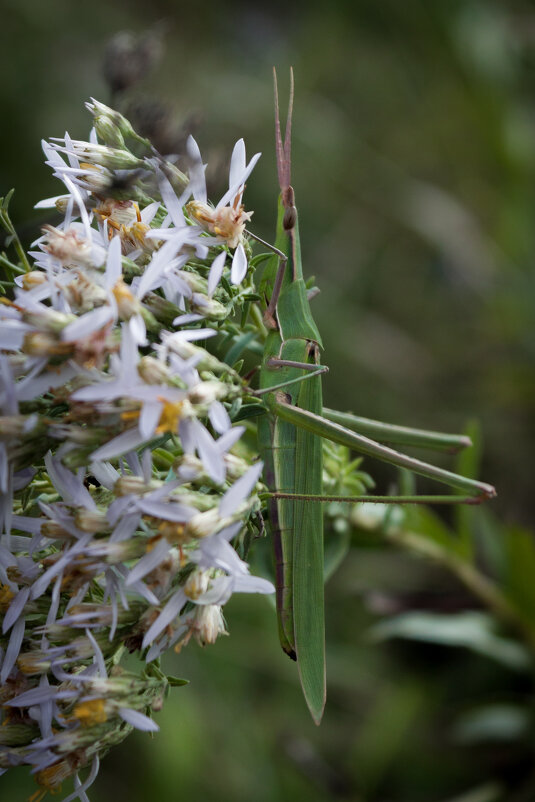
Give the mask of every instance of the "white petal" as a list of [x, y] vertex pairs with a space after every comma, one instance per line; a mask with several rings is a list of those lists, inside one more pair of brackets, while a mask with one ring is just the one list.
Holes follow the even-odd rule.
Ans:
[[30, 587], [23, 587], [16, 595], [13, 599], [5, 615], [2, 626], [2, 632], [5, 634], [20, 616], [27, 601], [30, 593]]
[[219, 506], [219, 510], [221, 517], [226, 517], [232, 514], [246, 497], [251, 493], [259, 478], [263, 468], [263, 463], [259, 462], [248, 469], [246, 473], [231, 486], [226, 492], [222, 498]]
[[203, 319], [202, 315], [191, 313], [187, 313], [189, 314], [184, 314], [179, 316], [173, 320], [173, 326], [186, 325], [195, 322], [197, 322]]
[[89, 467], [90, 474], [94, 476], [100, 484], [109, 489], [113, 489], [113, 487], [120, 476], [117, 470], [108, 462], [92, 462]]
[[159, 615], [145, 634], [142, 644], [142, 648], [146, 648], [165, 628], [178, 614], [186, 601], [186, 597], [183, 591], [179, 590], [171, 597]]
[[153, 437], [160, 418], [163, 406], [162, 402], [148, 402], [143, 405], [139, 421], [139, 430], [144, 439], [148, 440]]
[[160, 202], [156, 201], [144, 208], [141, 212], [141, 219], [144, 224], [149, 225], [152, 221], [157, 213], [160, 206]]
[[259, 577], [248, 575], [235, 576], [233, 592], [270, 594], [275, 592], [275, 588], [271, 582]]
[[25, 619], [21, 617], [17, 621], [13, 627], [9, 642], [4, 657], [0, 674], [0, 683], [4, 685], [15, 664], [20, 652], [20, 648], [23, 640], [25, 629]]
[[109, 289], [113, 288], [122, 275], [121, 252], [121, 240], [120, 236], [114, 236], [109, 245], [106, 263], [105, 284], [106, 288]]
[[141, 300], [146, 293], [160, 286], [163, 280], [164, 272], [187, 239], [187, 232], [185, 228], [179, 231], [173, 237], [154, 253], [150, 263], [146, 268], [141, 279], [136, 287], [136, 297]]
[[74, 802], [74, 800], [78, 799], [82, 802], [88, 802], [88, 798], [85, 792], [92, 784], [98, 775], [99, 765], [99, 759], [97, 755], [95, 755], [90, 773], [84, 782], [82, 784], [76, 774], [74, 780], [75, 790], [68, 796], [63, 799], [62, 802]]
[[107, 678], [107, 673], [104, 659], [103, 654], [98, 644], [90, 630], [86, 628], [85, 632], [86, 636], [90, 642], [93, 649], [94, 657], [94, 662], [97, 667], [99, 675], [103, 678]]
[[233, 258], [231, 270], [231, 283], [234, 285], [238, 285], [242, 282], [246, 275], [248, 266], [247, 259], [244, 249], [241, 243], [236, 248]]
[[19, 401], [26, 401], [33, 400], [53, 388], [61, 386], [70, 380], [78, 372], [76, 366], [69, 362], [65, 367], [61, 368], [59, 372], [51, 371], [46, 371], [37, 377], [28, 377], [17, 384], [17, 397]]
[[246, 153], [244, 139], [239, 139], [236, 143], [234, 147], [231, 159], [229, 174], [229, 188], [230, 188], [237, 184], [241, 183], [243, 174], [245, 173], [246, 165]]
[[152, 719], [140, 712], [130, 708], [119, 708], [119, 716], [127, 723], [139, 730], [147, 732], [154, 732], [159, 730], [159, 726]]
[[201, 339], [206, 339], [217, 334], [216, 330], [209, 328], [182, 330], [173, 334], [171, 338], [167, 338], [172, 341], [172, 337], [178, 340], [184, 340], [189, 342]]
[[240, 438], [245, 431], [245, 426], [236, 426], [223, 434], [217, 441], [217, 445], [221, 452], [228, 452]]
[[185, 198], [183, 195], [179, 200], [171, 184], [165, 175], [159, 171], [158, 174], [158, 183], [163, 202], [176, 228], [181, 228], [186, 226], [186, 224], [182, 209], [182, 205], [190, 194], [189, 190]]
[[96, 505], [87, 488], [84, 486], [83, 481], [62, 464], [60, 460], [53, 457], [50, 450], [45, 457], [45, 465], [49, 476], [53, 485], [67, 503], [73, 503], [88, 509], [95, 509]]
[[35, 209], [42, 208], [56, 208], [56, 202], [60, 200], [64, 200], [68, 197], [64, 195], [60, 195], [46, 199], [44, 199], [33, 206]]
[[210, 268], [208, 279], [208, 283], [207, 292], [210, 297], [212, 296], [219, 283], [223, 272], [227, 254], [224, 250], [215, 258]]
[[181, 523], [189, 521], [195, 514], [198, 514], [198, 510], [187, 505], [168, 501], [155, 501], [144, 499], [140, 499], [137, 504], [138, 508], [147, 515], [169, 521], [172, 521]]
[[196, 449], [205, 469], [210, 477], [216, 482], [220, 484], [224, 482], [226, 470], [223, 456], [217, 446], [216, 442], [204, 426], [197, 420], [193, 420], [193, 429]]
[[229, 189], [221, 199], [217, 205], [217, 208], [224, 206], [233, 201], [235, 196], [252, 171], [262, 153], [258, 153], [250, 160], [249, 164], [240, 177], [233, 186], [229, 187]]
[[115, 316], [115, 311], [111, 305], [105, 305], [92, 310], [81, 316], [64, 328], [61, 333], [61, 340], [68, 342], [74, 342], [82, 338], [86, 338], [95, 332], [101, 329], [107, 324], [112, 321]]
[[105, 444], [92, 453], [91, 458], [92, 461], [107, 460], [125, 453], [138, 447], [146, 441], [137, 428], [127, 430]]
[[212, 425], [216, 432], [222, 434], [229, 430], [231, 426], [231, 422], [227, 411], [223, 404], [219, 401], [214, 401], [211, 405], [209, 411], [209, 418]]
[[193, 196], [197, 201], [206, 202], [207, 198], [205, 175], [205, 169], [202, 163], [202, 159], [199, 148], [194, 138], [190, 135], [188, 138], [186, 147], [188, 156], [190, 160], [190, 164], [188, 169], [190, 180], [190, 184]]
[[165, 539], [161, 539], [148, 553], [143, 556], [129, 573], [125, 582], [125, 586], [129, 586], [143, 578], [161, 563], [169, 552], [171, 545]]

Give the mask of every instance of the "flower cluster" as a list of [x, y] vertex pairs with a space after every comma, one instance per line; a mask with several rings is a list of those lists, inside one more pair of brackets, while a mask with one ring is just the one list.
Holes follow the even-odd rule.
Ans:
[[[208, 204], [202, 159], [196, 142], [189, 137], [186, 172], [154, 150], [120, 114], [93, 100], [88, 106], [95, 123], [88, 143], [65, 137], [42, 144], [47, 163], [66, 188], [62, 195], [37, 204], [61, 212], [62, 221], [44, 227], [23, 265], [11, 265], [17, 275], [11, 295], [0, 298], [0, 706], [0, 772], [21, 764], [30, 765], [43, 794], [58, 791], [65, 778], [74, 777], [74, 791], [65, 799], [87, 800], [86, 790], [96, 776], [100, 756], [134, 729], [157, 730], [150, 712], [159, 709], [170, 684], [182, 684], [162, 673], [158, 658], [169, 647], [178, 650], [192, 638], [205, 645], [226, 631], [221, 609], [233, 592], [272, 593], [271, 582], [250, 575], [243, 545], [260, 526], [258, 490], [262, 466], [243, 445], [244, 425], [234, 425], [247, 389], [237, 367], [227, 356], [238, 333], [232, 317], [244, 306], [251, 291], [248, 263], [250, 252], [245, 226], [251, 215], [241, 204], [245, 183], [260, 154], [247, 164], [243, 139], [234, 146], [227, 190], [215, 207]], [[121, 667], [121, 657], [136, 652], [144, 661], [138, 675]], [[86, 766], [90, 771], [83, 783], [77, 773]]]

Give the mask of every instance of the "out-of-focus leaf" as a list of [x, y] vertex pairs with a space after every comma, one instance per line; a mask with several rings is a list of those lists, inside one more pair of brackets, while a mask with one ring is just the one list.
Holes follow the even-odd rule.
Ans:
[[453, 736], [459, 743], [468, 744], [484, 741], [507, 741], [519, 739], [526, 735], [530, 726], [530, 717], [528, 712], [525, 708], [515, 705], [499, 704], [482, 707], [468, 712], [458, 719], [453, 730]]
[[445, 802], [501, 802], [503, 799], [503, 787], [497, 783], [491, 782], [468, 791], [458, 796], [443, 801]]
[[[360, 779], [369, 795], [385, 774], [395, 758], [413, 723], [425, 704], [425, 690], [415, 683], [405, 683], [399, 686], [389, 687], [376, 701], [355, 744], [353, 760], [359, 767]], [[388, 720], [388, 726], [384, 725]]]
[[465, 612], [454, 615], [447, 615], [419, 612], [408, 612], [385, 621], [372, 628], [371, 633], [375, 640], [383, 640], [396, 637], [422, 641], [455, 647], [464, 647], [492, 659], [513, 670], [528, 671], [532, 664], [531, 656], [525, 648], [517, 642], [498, 635], [493, 630], [494, 624], [493, 619], [485, 613], [473, 612]]
[[410, 506], [405, 511], [404, 530], [416, 532], [419, 536], [433, 541], [440, 546], [447, 552], [468, 561], [471, 554], [471, 548], [468, 541], [462, 539], [448, 527], [440, 517], [430, 508], [422, 506]]
[[533, 620], [535, 612], [535, 541], [532, 532], [516, 527], [508, 530], [506, 534], [506, 571], [504, 579], [504, 590], [527, 620]]
[[[472, 420], [467, 423], [464, 433], [472, 440], [472, 446], [460, 451], [457, 457], [455, 471], [474, 479], [478, 478], [479, 474], [482, 450], [482, 439], [480, 427], [478, 421]], [[474, 519], [478, 512], [476, 507], [468, 505], [458, 505], [455, 511], [456, 530], [460, 538], [469, 550], [473, 538], [474, 526]]]
[[324, 549], [324, 581], [326, 582], [335, 572], [347, 554], [351, 543], [351, 535], [348, 528], [338, 530], [334, 528], [330, 532], [326, 533]]

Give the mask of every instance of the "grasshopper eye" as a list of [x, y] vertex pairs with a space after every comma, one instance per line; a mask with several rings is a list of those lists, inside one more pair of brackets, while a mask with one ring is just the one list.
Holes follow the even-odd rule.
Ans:
[[286, 209], [283, 219], [283, 227], [285, 231], [289, 231], [293, 229], [295, 225], [297, 218], [297, 214], [296, 207], [293, 205]]

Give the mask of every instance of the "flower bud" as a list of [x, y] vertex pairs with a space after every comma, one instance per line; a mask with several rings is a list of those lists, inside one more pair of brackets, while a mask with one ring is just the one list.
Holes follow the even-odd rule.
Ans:
[[150, 356], [144, 356], [138, 361], [137, 369], [139, 374], [145, 383], [152, 385], [157, 385], [167, 383], [169, 380], [170, 376], [168, 368], [159, 360]]
[[93, 114], [95, 126], [98, 136], [103, 140], [105, 144], [117, 147], [124, 147], [124, 137], [133, 139], [138, 142], [145, 144], [146, 147], [150, 149], [151, 143], [136, 132], [127, 118], [99, 101], [92, 99], [91, 103], [86, 103], [86, 108]]
[[40, 332], [31, 332], [25, 335], [23, 343], [22, 350], [25, 354], [32, 356], [61, 356], [70, 354], [72, 350], [72, 345], [68, 343], [59, 342], [56, 338], [49, 334]]
[[76, 510], [74, 518], [76, 526], [84, 532], [99, 533], [110, 531], [110, 526], [104, 511], [93, 509], [80, 508]]
[[137, 495], [141, 495], [156, 489], [161, 486], [160, 482], [151, 481], [147, 484], [142, 477], [130, 475], [124, 475], [119, 478], [115, 484], [113, 490], [117, 496], [123, 496], [132, 494]]
[[111, 170], [134, 169], [141, 167], [147, 168], [148, 164], [142, 159], [136, 157], [126, 149], [123, 149], [76, 140], [73, 140], [73, 146], [75, 155], [82, 160], [96, 165], [105, 167]]
[[210, 381], [205, 381], [201, 382], [188, 392], [188, 399], [192, 405], [197, 405], [208, 406], [217, 400], [224, 399], [227, 395], [227, 385], [215, 380]]

